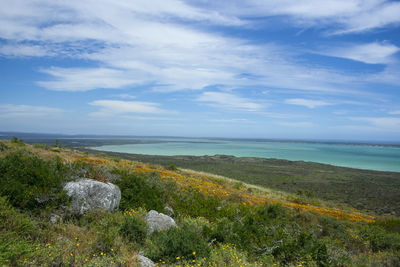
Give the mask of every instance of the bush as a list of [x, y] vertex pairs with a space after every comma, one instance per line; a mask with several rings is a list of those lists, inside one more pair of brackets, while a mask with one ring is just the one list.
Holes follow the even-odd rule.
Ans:
[[373, 224], [379, 226], [380, 226], [388, 231], [400, 233], [400, 219], [396, 218], [380, 218]]
[[23, 139], [19, 139], [18, 137], [14, 136], [13, 136], [10, 141], [15, 144], [22, 145], [26, 145], [23, 143]]
[[97, 232], [96, 238], [92, 245], [92, 252], [95, 253], [102, 252], [111, 251], [111, 249], [118, 250], [119, 248], [117, 244], [119, 243], [121, 227], [122, 227], [124, 219], [122, 214], [117, 212], [115, 213], [108, 213], [104, 211], [100, 210], [94, 210], [82, 217], [89, 217], [80, 221], [86, 222], [86, 225], [92, 229]]
[[64, 178], [67, 171], [60, 158], [48, 161], [43, 160], [36, 155], [25, 151], [18, 151], [8, 155], [4, 158], [0, 159], [0, 196], [4, 196], [8, 198], [11, 204], [15, 207], [26, 209], [31, 209], [49, 207], [67, 203], [68, 198], [62, 189]]
[[140, 245], [143, 245], [147, 235], [147, 232], [148, 226], [146, 222], [141, 216], [135, 214], [131, 216], [125, 216], [125, 220], [120, 230], [120, 233], [131, 242], [133, 242]]
[[177, 257], [183, 258], [186, 260], [192, 260], [198, 257], [208, 257], [210, 250], [207, 242], [203, 239], [202, 234], [194, 227], [186, 224], [179, 228], [171, 228], [165, 231], [154, 232], [150, 238], [151, 243], [146, 254], [148, 257], [155, 261], [164, 260], [162, 261], [173, 262], [177, 261]]
[[179, 169], [175, 166], [177, 165], [172, 164], [165, 167], [165, 169], [172, 171], [176, 171]]
[[8, 146], [6, 145], [2, 142], [0, 142], [0, 152], [8, 150]]
[[202, 193], [194, 191], [195, 192], [180, 192], [173, 195], [174, 201], [173, 207], [176, 213], [188, 215], [192, 217], [205, 217], [211, 220], [216, 219], [219, 215], [218, 209], [221, 205], [221, 201], [219, 198], [202, 194]]
[[376, 226], [366, 226], [360, 233], [360, 234], [364, 239], [368, 241], [372, 250], [372, 251], [377, 252], [381, 250], [388, 250], [399, 251], [400, 249], [400, 234], [398, 233], [389, 233], [385, 231], [381, 228]]
[[174, 184], [162, 181], [158, 174], [152, 174], [148, 175], [140, 174], [131, 174], [121, 170], [117, 173], [122, 177], [116, 183], [119, 187], [121, 191], [121, 196], [120, 208], [123, 210], [127, 210], [130, 208], [135, 208], [142, 207], [148, 210], [152, 210], [152, 209], [163, 212], [165, 206], [168, 202], [169, 197], [173, 195], [175, 188]]
[[14, 266], [18, 265], [17, 260], [22, 257], [29, 256], [35, 250], [31, 240], [33, 240], [37, 232], [36, 224], [29, 219], [26, 215], [18, 213], [8, 202], [5, 197], [0, 197], [0, 263], [6, 264], [10, 264]]

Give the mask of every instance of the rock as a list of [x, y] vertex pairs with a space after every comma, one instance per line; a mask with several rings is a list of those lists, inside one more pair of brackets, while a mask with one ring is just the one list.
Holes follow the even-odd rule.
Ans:
[[177, 227], [176, 223], [175, 222], [171, 217], [166, 215], [162, 213], [158, 213], [158, 212], [154, 210], [150, 210], [146, 216], [146, 220], [149, 226], [148, 231], [148, 235], [152, 234], [155, 231], [166, 230], [172, 227]]
[[55, 214], [52, 213], [51, 215], [50, 213], [49, 220], [53, 225], [61, 221], [61, 217], [59, 215]]
[[65, 185], [64, 189], [71, 198], [71, 205], [69, 208], [70, 212], [74, 215], [82, 215], [89, 210], [100, 209], [104, 210], [108, 212], [112, 212], [118, 209], [121, 197], [121, 192], [119, 188], [113, 184], [109, 183], [105, 183], [97, 181], [90, 179], [81, 179], [74, 182], [70, 182]]
[[141, 267], [155, 267], [156, 265], [148, 258], [142, 255], [138, 255], [137, 257], [139, 261]]

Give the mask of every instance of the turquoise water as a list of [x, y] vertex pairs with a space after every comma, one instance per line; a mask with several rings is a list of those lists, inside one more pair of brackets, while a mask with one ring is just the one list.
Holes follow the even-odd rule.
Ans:
[[170, 156], [177, 155], [188, 155], [197, 156], [221, 154], [242, 157], [250, 157], [271, 158], [308, 161], [330, 164], [340, 166], [365, 169], [400, 172], [400, 148], [398, 147], [338, 144], [312, 143], [268, 142], [242, 141], [231, 140], [177, 139], [172, 140], [164, 139], [152, 140], [148, 143], [117, 145], [106, 145], [98, 147], [94, 147], [94, 149], [106, 151], [127, 153]]

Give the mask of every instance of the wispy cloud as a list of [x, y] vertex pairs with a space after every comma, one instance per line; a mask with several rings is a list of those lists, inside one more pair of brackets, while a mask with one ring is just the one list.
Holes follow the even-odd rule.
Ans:
[[117, 97], [123, 99], [136, 99], [136, 96], [129, 94], [117, 94], [112, 96]]
[[333, 104], [325, 101], [318, 100], [314, 100], [299, 98], [294, 98], [292, 99], [286, 99], [284, 102], [284, 103], [292, 105], [297, 105], [304, 106], [311, 109], [318, 107], [328, 106]]
[[7, 104], [0, 104], [0, 118], [12, 119], [15, 118], [21, 118], [42, 117], [49, 116], [63, 112], [63, 110], [58, 108], [49, 107], [41, 106], [23, 105]]
[[172, 112], [159, 108], [159, 104], [151, 102], [129, 101], [107, 100], [97, 100], [89, 103], [89, 104], [100, 108], [100, 110], [90, 114], [93, 116], [104, 117], [108, 117], [120, 114], [161, 114], [170, 113]]
[[215, 7], [223, 14], [228, 14], [242, 18], [257, 18], [269, 16], [286, 16], [293, 23], [301, 27], [312, 27], [331, 26], [337, 29], [331, 32], [338, 34], [342, 34], [356, 32], [361, 32], [377, 28], [386, 27], [399, 23], [400, 3], [395, 1], [383, 0], [327, 0], [323, 1], [315, 0], [299, 0], [295, 1], [287, 0], [282, 0], [260, 1], [255, 0], [241, 1], [238, 0], [214, 1], [209, 0], [201, 2], [205, 5], [210, 5]]
[[37, 45], [27, 45], [17, 44], [15, 45], [4, 45], [0, 46], [0, 55], [2, 55], [12, 57], [36, 57], [51, 56], [56, 54], [48, 51], [45, 47]]
[[388, 114], [393, 115], [400, 115], [400, 110], [396, 110], [388, 112]]
[[87, 91], [102, 88], [119, 88], [137, 83], [138, 81], [130, 77], [124, 71], [116, 69], [106, 68], [58, 68], [54, 67], [50, 69], [42, 70], [45, 73], [51, 75], [54, 79], [47, 81], [42, 81], [36, 83], [39, 85], [50, 90], [63, 91]]
[[371, 43], [363, 44], [348, 45], [338, 48], [332, 48], [329, 50], [321, 52], [321, 54], [337, 57], [349, 59], [366, 63], [371, 64], [389, 64], [395, 62], [394, 54], [400, 51], [400, 48], [394, 45], [387, 43], [382, 43], [375, 42]]
[[261, 111], [264, 107], [263, 105], [255, 102], [247, 98], [240, 97], [233, 94], [220, 92], [203, 92], [197, 99], [197, 101], [208, 104], [214, 107], [225, 109], [245, 111]]

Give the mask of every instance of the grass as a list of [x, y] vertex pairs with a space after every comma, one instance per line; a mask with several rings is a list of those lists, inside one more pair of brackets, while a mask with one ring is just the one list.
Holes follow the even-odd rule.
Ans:
[[[81, 217], [69, 217], [62, 212], [65, 202], [38, 209], [13, 202], [9, 191], [3, 190], [0, 197], [0, 265], [13, 266], [52, 266], [56, 265], [85, 266], [135, 266], [140, 251], [155, 261], [158, 266], [354, 266], [398, 266], [400, 262], [400, 218], [393, 216], [375, 218], [368, 214], [352, 209], [334, 209], [334, 203], [322, 201], [310, 192], [302, 191], [291, 194], [248, 184], [221, 176], [171, 167], [131, 161], [104, 155], [83, 154], [63, 147], [53, 151], [47, 147], [24, 145], [8, 142], [0, 142], [7, 148], [0, 152], [0, 165], [7, 170], [19, 162], [38, 162], [38, 164], [22, 164], [29, 169], [22, 172], [15, 171], [14, 179], [21, 180], [36, 177], [38, 181], [45, 178], [60, 177], [61, 183], [82, 177], [118, 184], [122, 192], [121, 209], [113, 213], [91, 211]], [[151, 208], [162, 212], [166, 205], [173, 208], [178, 227], [146, 236], [147, 228], [143, 218]], [[58, 192], [60, 180], [49, 184], [39, 192]], [[61, 214], [61, 221], [52, 225], [48, 219], [51, 213]], [[23, 184], [20, 188], [22, 194], [31, 190], [30, 186]], [[9, 173], [2, 171], [0, 179], [8, 179]]]

